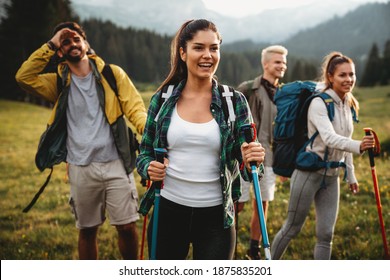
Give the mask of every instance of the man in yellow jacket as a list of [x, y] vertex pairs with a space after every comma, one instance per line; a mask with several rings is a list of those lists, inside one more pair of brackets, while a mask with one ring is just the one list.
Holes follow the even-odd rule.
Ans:
[[[123, 259], [138, 259], [138, 235], [135, 223], [139, 218], [137, 211], [138, 205], [138, 195], [132, 171], [127, 126], [123, 115], [134, 125], [138, 132], [142, 135], [146, 119], [146, 111], [142, 98], [125, 72], [117, 65], [110, 65], [117, 87], [117, 94], [112, 88], [102, 73], [105, 65], [104, 61], [96, 55], [88, 53], [89, 47], [84, 30], [75, 22], [66, 22], [58, 25], [51, 40], [43, 45], [26, 60], [16, 74], [16, 80], [23, 89], [30, 93], [38, 95], [55, 104], [47, 127], [41, 139], [36, 158], [37, 167], [41, 170], [65, 161], [69, 164], [70, 204], [76, 220], [76, 226], [79, 230], [78, 250], [80, 259], [97, 259], [98, 255], [97, 234], [98, 228], [105, 220], [105, 212], [109, 215], [110, 223], [115, 226], [118, 232], [118, 245]], [[64, 61], [58, 65], [58, 73], [42, 73], [55, 52]]]

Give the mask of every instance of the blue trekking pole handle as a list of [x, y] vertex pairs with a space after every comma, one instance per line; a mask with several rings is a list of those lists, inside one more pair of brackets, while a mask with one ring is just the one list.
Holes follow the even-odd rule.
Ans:
[[[156, 260], [157, 241], [158, 225], [158, 217], [160, 198], [160, 194], [162, 186], [162, 181], [157, 181], [159, 182], [155, 182], [155, 187], [156, 185], [155, 192], [154, 208], [153, 215], [153, 222], [152, 233], [151, 252], [151, 260]], [[156, 148], [154, 149], [156, 160], [161, 163], [165, 162], [164, 161], [164, 158], [167, 152], [167, 150], [163, 148]]]
[[[252, 176], [253, 180], [253, 184], [256, 201], [256, 203], [259, 219], [262, 237], [262, 241], [265, 253], [265, 258], [270, 261], [271, 259], [270, 245], [267, 232], [265, 219], [264, 212], [262, 205], [262, 199], [260, 189], [260, 185], [258, 177], [257, 165], [256, 162], [250, 162]], [[252, 132], [254, 125], [248, 124], [241, 126], [241, 130], [244, 135], [245, 139], [247, 143], [253, 142], [256, 136], [254, 132], [252, 137]]]

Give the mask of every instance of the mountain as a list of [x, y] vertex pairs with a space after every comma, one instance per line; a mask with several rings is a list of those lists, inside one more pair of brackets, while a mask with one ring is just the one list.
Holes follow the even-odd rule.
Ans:
[[115, 24], [122, 27], [133, 27], [143, 29], [147, 29], [155, 32], [161, 34], [173, 35], [182, 23], [189, 19], [202, 17], [207, 18], [213, 18], [220, 19], [221, 16], [214, 12], [207, 9], [201, 0], [189, 0], [185, 1], [179, 0], [146, 0], [142, 1], [136, 0], [116, 0], [106, 1], [100, 4], [95, 1], [84, 3], [87, 1], [79, 0], [72, 0], [73, 6], [77, 14], [83, 19], [95, 18], [103, 20], [110, 20]]
[[98, 1], [72, 0], [72, 4], [77, 14], [83, 19], [95, 18], [105, 20], [109, 20], [122, 27], [128, 27], [130, 26], [142, 29], [148, 29], [160, 34], [173, 35], [184, 21], [193, 18], [206, 18], [212, 20], [217, 26], [222, 34], [224, 42], [231, 42], [241, 40], [250, 39], [256, 42], [274, 42], [287, 39], [298, 32], [315, 26], [335, 16], [341, 16], [360, 5], [356, 2], [351, 0], [338, 1], [340, 0], [331, 0], [314, 3], [296, 8], [284, 8], [269, 10], [260, 13], [256, 15], [239, 18], [230, 17], [222, 15], [214, 11], [207, 9], [202, 0], [145, 0], [141, 1], [137, 0], [109, 0], [102, 2]]
[[[390, 2], [386, 3], [375, 3], [363, 5], [348, 13], [342, 17], [336, 16], [314, 27], [301, 31], [287, 39], [276, 42], [287, 47], [291, 55], [317, 60], [321, 58], [326, 54], [335, 50], [340, 51], [357, 60], [364, 61], [374, 43], [378, 45], [379, 50], [383, 50], [386, 41], [390, 40]], [[243, 40], [223, 45], [223, 50], [229, 52], [240, 52], [257, 51], [267, 45], [264, 43], [259, 43], [252, 40]]]
[[356, 59], [363, 60], [375, 42], [380, 49], [383, 49], [386, 41], [390, 40], [390, 2], [387, 3], [376, 3], [363, 5], [341, 17], [336, 17], [317, 26], [300, 32], [282, 43], [288, 48], [291, 53], [292, 53], [310, 58], [321, 57], [325, 54], [335, 50], [340, 51]]

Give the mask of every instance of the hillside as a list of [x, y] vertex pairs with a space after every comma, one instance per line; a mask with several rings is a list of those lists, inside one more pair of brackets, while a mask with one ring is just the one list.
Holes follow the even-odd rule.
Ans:
[[[387, 3], [382, 3], [369, 4], [361, 6], [355, 10], [348, 13], [343, 17], [335, 17], [317, 26], [298, 33], [287, 40], [281, 40], [279, 43], [287, 47], [289, 51], [289, 57], [301, 58], [305, 60], [310, 61], [315, 65], [320, 65], [323, 57], [332, 51], [340, 51], [349, 56], [355, 61], [358, 81], [361, 79], [367, 59], [367, 57], [373, 44], [376, 43], [382, 54], [384, 47], [386, 41], [390, 40], [390, 2]], [[269, 43], [257, 43], [252, 40], [246, 40], [223, 45], [223, 51], [229, 53], [243, 53], [256, 51], [257, 53]], [[288, 75], [292, 72], [287, 72]]]
[[[91, 18], [96, 18], [110, 21], [124, 28], [132, 27], [151, 30], [160, 34], [173, 35], [181, 24], [186, 20], [194, 18], [206, 18], [212, 20], [218, 27], [224, 38], [225, 42], [250, 39], [256, 42], [264, 42], [280, 40], [285, 40], [301, 30], [315, 26], [335, 16], [342, 16], [357, 7], [359, 3], [352, 0], [329, 0], [325, 2], [316, 2], [292, 8], [288, 7], [263, 11], [251, 16], [239, 17], [232, 17], [223, 15], [206, 7], [202, 0], [157, 0], [135, 1], [122, 0], [98, 1], [72, 0], [75, 11], [84, 20]], [[237, 10], [238, 16], [241, 11]]]
[[334, 50], [338, 50], [346, 53], [350, 56], [360, 59], [364, 59], [374, 42], [382, 49], [386, 41], [390, 39], [390, 2], [382, 4], [380, 3], [363, 5], [354, 11], [347, 14], [343, 17], [337, 17], [308, 30], [300, 32], [285, 42], [284, 43], [292, 53], [299, 55], [304, 55], [307, 57], [321, 57], [325, 54]]
[[[386, 3], [380, 3], [368, 4], [361, 6], [342, 17], [337, 16], [329, 20], [314, 27], [301, 31], [287, 40], [280, 40], [279, 43], [286, 46], [289, 50], [289, 54], [300, 57], [304, 57], [308, 59], [321, 59], [323, 56], [331, 51], [336, 50], [344, 52], [355, 59], [364, 60], [374, 42], [382, 49], [386, 41], [390, 39], [390, 2]], [[248, 40], [224, 45], [224, 50], [230, 52], [234, 52], [258, 50], [265, 45], [256, 43], [252, 40]]]
[[[290, 16], [279, 10], [275, 15], [275, 25], [271, 27], [259, 23], [254, 25], [249, 23], [242, 25], [242, 19], [227, 19], [228, 23], [235, 26], [230, 30], [225, 30], [226, 26], [217, 22], [223, 37], [223, 43], [221, 48], [222, 58], [217, 74], [221, 82], [234, 85], [258, 74], [260, 70], [259, 59], [259, 50], [272, 42], [284, 44], [289, 48], [288, 65], [289, 69], [283, 82], [299, 79], [312, 79], [319, 76], [310, 72], [295, 70], [297, 62], [309, 64], [310, 68], [318, 68], [321, 58], [331, 50], [339, 50], [352, 57], [356, 63], [359, 82], [365, 63], [365, 59], [373, 43], [376, 42], [381, 52], [384, 46], [383, 41], [390, 39], [390, 1], [385, 4], [368, 4], [348, 13], [343, 17], [336, 17], [315, 27], [308, 28], [287, 40], [275, 35], [276, 25], [284, 22], [287, 29], [294, 26], [283, 21]], [[162, 81], [169, 70], [169, 45], [172, 37], [153, 31], [131, 27], [123, 28], [112, 22], [89, 19], [81, 22], [88, 34], [88, 41], [98, 54], [108, 63], [119, 64], [137, 85], [150, 83], [154, 87]], [[0, 55], [1, 75], [0, 97], [25, 100], [26, 96], [16, 84], [14, 77], [17, 70], [25, 59], [36, 49], [50, 38], [53, 24], [61, 19], [61, 13], [67, 9], [59, 6], [57, 13], [50, 13], [50, 0], [35, 2], [25, 2], [18, 0], [19, 5], [15, 5], [9, 18], [2, 20], [0, 31], [1, 44], [4, 55]], [[176, 0], [170, 5], [175, 7], [170, 13], [162, 12], [167, 1], [146, 0], [150, 5], [136, 1], [126, 6], [127, 0], [111, 0], [99, 8], [110, 13], [110, 4], [117, 4], [116, 11], [133, 20], [142, 15], [146, 22], [158, 24], [160, 16], [165, 19], [165, 23], [177, 29], [173, 21], [179, 16], [196, 16], [198, 12], [206, 17], [211, 10], [206, 10], [201, 0], [180, 1]], [[253, 32], [250, 39], [232, 44], [227, 43], [227, 31], [233, 31], [237, 39], [247, 32]], [[276, 41], [256, 42], [260, 38], [264, 40], [269, 37], [257, 36], [253, 28], [262, 32], [266, 31]], [[83, 1], [83, 3], [93, 4], [101, 0]], [[302, 21], [313, 23], [309, 17]], [[319, 10], [329, 15], [326, 9]], [[134, 13], [127, 13], [128, 8]], [[52, 15], [50, 20], [45, 16]], [[85, 18], [88, 13], [82, 13]], [[295, 17], [296, 13], [289, 13]], [[263, 20], [268, 18], [259, 16]], [[34, 12], [29, 11], [34, 8]]]
[[[29, 213], [23, 215], [22, 210], [29, 202], [50, 171], [39, 172], [34, 163], [35, 154], [40, 135], [45, 129], [45, 125], [50, 113], [48, 109], [24, 103], [0, 100], [0, 162], [0, 226], [2, 230], [0, 236], [0, 259], [5, 260], [64, 260], [77, 259], [77, 230], [68, 204], [69, 198], [69, 185], [63, 181], [66, 170], [64, 163], [55, 167], [50, 183], [36, 204]], [[351, 195], [345, 182], [341, 182], [339, 216], [336, 226], [332, 256], [332, 260], [383, 260], [383, 244], [381, 238], [370, 170], [367, 155], [355, 157], [356, 174], [360, 184], [360, 191], [358, 195]], [[364, 135], [362, 128], [369, 126], [376, 130], [381, 141], [390, 140], [390, 121], [388, 113], [390, 109], [390, 86], [377, 88], [363, 89], [358, 88], [355, 92], [361, 106], [360, 122], [355, 128], [354, 139], [360, 139]], [[287, 260], [308, 260], [313, 258], [313, 249], [315, 241], [315, 214], [312, 208], [300, 234], [291, 244], [284, 257]], [[289, 184], [278, 181], [275, 199], [270, 205], [267, 227], [271, 244], [276, 233], [280, 228], [287, 214], [287, 204], [289, 197]], [[381, 195], [384, 219], [387, 230], [387, 236], [390, 236], [390, 191], [389, 160], [385, 158], [377, 158], [376, 165]], [[103, 260], [121, 259], [117, 248], [117, 233], [107, 220], [99, 231], [99, 258]], [[250, 237], [249, 230], [251, 207], [247, 204], [239, 216], [238, 251], [237, 259], [244, 259]], [[143, 218], [136, 222], [141, 235]], [[138, 184], [139, 195], [146, 190]], [[149, 100], [150, 94], [144, 96], [145, 101]], [[139, 177], [136, 173], [136, 181], [139, 182]]]

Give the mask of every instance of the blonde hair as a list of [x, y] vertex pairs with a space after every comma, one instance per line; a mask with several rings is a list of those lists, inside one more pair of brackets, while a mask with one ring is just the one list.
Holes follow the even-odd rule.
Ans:
[[[337, 68], [340, 64], [347, 63], [354, 64], [353, 60], [347, 56], [344, 55], [340, 52], [335, 52], [332, 52], [325, 56], [323, 61], [322, 68], [322, 82], [323, 82], [325, 86], [323, 90], [324, 91], [325, 91], [330, 88], [332, 88], [332, 83], [331, 83], [328, 75], [333, 76]], [[348, 94], [346, 95], [350, 97], [349, 100], [349, 106], [353, 107], [357, 115], [358, 115], [359, 107], [359, 103], [352, 93], [352, 92], [346, 93]]]
[[272, 45], [262, 50], [261, 57], [261, 61], [262, 65], [270, 59], [271, 54], [275, 54], [274, 53], [283, 55], [287, 56], [288, 52], [288, 50], [284, 47], [280, 45]]

